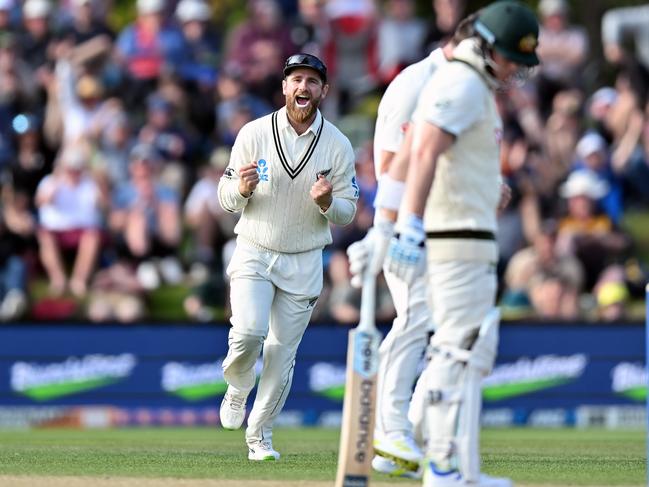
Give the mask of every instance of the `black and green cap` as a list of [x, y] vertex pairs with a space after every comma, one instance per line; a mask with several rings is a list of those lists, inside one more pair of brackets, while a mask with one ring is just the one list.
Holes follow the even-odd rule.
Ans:
[[513, 0], [501, 0], [493, 3], [484, 8], [479, 14], [474, 26], [476, 33], [481, 37], [505, 58], [518, 64], [529, 66], [539, 65], [539, 59], [535, 51], [538, 45], [539, 27], [538, 21], [532, 10], [520, 2]]

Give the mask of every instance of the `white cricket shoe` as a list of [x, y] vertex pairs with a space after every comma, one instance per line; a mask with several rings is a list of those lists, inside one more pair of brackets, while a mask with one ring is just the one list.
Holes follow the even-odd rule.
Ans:
[[493, 477], [486, 474], [480, 474], [478, 483], [466, 481], [457, 470], [453, 470], [445, 472], [438, 471], [432, 462], [426, 461], [424, 466], [423, 483], [423, 487], [513, 487], [512, 479], [501, 477]]
[[241, 427], [245, 417], [246, 409], [245, 407], [247, 396], [235, 393], [232, 387], [229, 386], [223, 398], [220, 408], [220, 420], [223, 427], [229, 430], [235, 430]]
[[273, 449], [271, 441], [266, 440], [248, 443], [248, 447], [249, 451], [248, 455], [248, 459], [254, 461], [275, 461], [280, 459], [280, 453]]
[[416, 471], [408, 470], [392, 461], [379, 455], [374, 455], [372, 462], [372, 466], [375, 471], [395, 477], [401, 477], [415, 479], [422, 479], [422, 473], [421, 468]]
[[416, 471], [423, 459], [423, 453], [411, 435], [401, 432], [393, 432], [385, 435], [377, 435], [374, 440], [373, 444], [375, 453], [392, 461], [408, 470]]

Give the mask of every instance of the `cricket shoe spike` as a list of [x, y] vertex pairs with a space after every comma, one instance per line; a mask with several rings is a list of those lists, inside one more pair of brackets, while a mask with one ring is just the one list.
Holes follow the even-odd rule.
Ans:
[[411, 435], [401, 432], [394, 432], [383, 435], [377, 435], [374, 440], [373, 445], [376, 454], [393, 461], [401, 467], [411, 471], [417, 471], [423, 458], [423, 454]]
[[377, 472], [389, 475], [395, 477], [411, 478], [419, 481], [422, 477], [422, 472], [421, 467], [416, 471], [408, 470], [398, 465], [393, 461], [376, 454], [372, 461], [372, 468]]
[[427, 460], [424, 462], [423, 483], [423, 487], [513, 487], [512, 479], [501, 477], [493, 477], [486, 474], [480, 474], [478, 482], [469, 481], [463, 478], [458, 470], [443, 471], [437, 470], [433, 462]]
[[247, 397], [235, 392], [232, 387], [228, 387], [221, 404], [220, 409], [220, 420], [223, 427], [229, 430], [235, 430], [241, 427], [245, 417], [246, 410], [245, 406]]
[[265, 441], [258, 441], [248, 444], [249, 453], [248, 454], [248, 459], [254, 461], [275, 461], [280, 459], [280, 453], [273, 449], [271, 441]]

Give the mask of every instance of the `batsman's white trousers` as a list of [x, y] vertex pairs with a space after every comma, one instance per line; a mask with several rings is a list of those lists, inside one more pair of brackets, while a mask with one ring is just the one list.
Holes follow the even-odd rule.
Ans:
[[[428, 269], [430, 301], [434, 321], [437, 326], [435, 333], [431, 340], [432, 348], [446, 347], [467, 350], [471, 349], [483, 321], [494, 305], [497, 284], [495, 263], [480, 261], [442, 261], [428, 260]], [[479, 426], [467, 428], [472, 425], [458, 425], [458, 421], [464, 420], [464, 415], [460, 414], [457, 407], [443, 402], [425, 404], [425, 435], [428, 442], [428, 455], [436, 460], [446, 458], [454, 453], [452, 442], [457, 440], [456, 435], [459, 429], [475, 431], [478, 436]], [[443, 360], [431, 360], [422, 374], [421, 379], [428, 384], [427, 390], [441, 392], [444, 397], [453, 395], [453, 391], [464, 388], [460, 382], [467, 376], [460, 371], [466, 366], [451, 357], [447, 358], [442, 352]], [[479, 397], [462, 397], [463, 407], [477, 408], [477, 416], [473, 420], [478, 421], [481, 402]], [[478, 437], [468, 439], [475, 447], [472, 451], [478, 452]], [[479, 465], [479, 458], [461, 460], [466, 461]], [[426, 401], [428, 394], [423, 394], [422, 398]]]
[[272, 423], [284, 406], [291, 385], [297, 349], [311, 316], [317, 298], [321, 292], [323, 279], [322, 249], [292, 254], [280, 253], [258, 248], [240, 238], [226, 273], [230, 276], [230, 296], [232, 313], [228, 355], [223, 363], [224, 377], [228, 384], [247, 395], [255, 384], [254, 365], [263, 347], [263, 366], [254, 403], [249, 417], [246, 432], [246, 442], [272, 440]]
[[395, 432], [412, 433], [412, 425], [409, 418], [409, 410], [413, 385], [417, 377], [422, 358], [427, 344], [427, 336], [432, 327], [430, 313], [428, 305], [427, 278], [425, 274], [418, 278], [410, 286], [392, 273], [384, 271], [384, 275], [391, 294], [397, 315], [390, 330], [380, 346], [380, 361], [378, 373], [377, 402], [375, 434], [379, 435]]

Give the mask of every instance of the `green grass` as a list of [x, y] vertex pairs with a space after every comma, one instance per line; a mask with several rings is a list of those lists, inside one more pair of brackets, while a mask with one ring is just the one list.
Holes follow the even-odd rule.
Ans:
[[[335, 473], [339, 431], [327, 429], [276, 429], [274, 445], [283, 455], [278, 463], [248, 462], [242, 432], [203, 428], [183, 429], [126, 429], [86, 431], [60, 430], [0, 431], [0, 475], [169, 477], [184, 478], [296, 480], [333, 480]], [[509, 476], [519, 483], [542, 485], [645, 485], [645, 432], [586, 430], [497, 429], [485, 431], [483, 435], [483, 469], [490, 474]], [[375, 475], [376, 479], [388, 480], [385, 476]]]

